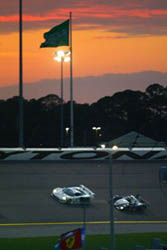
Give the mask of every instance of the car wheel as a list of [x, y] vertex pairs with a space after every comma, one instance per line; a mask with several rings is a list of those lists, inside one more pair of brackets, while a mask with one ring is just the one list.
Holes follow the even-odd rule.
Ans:
[[69, 204], [73, 203], [72, 202], [72, 199], [68, 199], [66, 203]]
[[136, 210], [136, 208], [134, 207], [129, 207], [129, 211], [131, 212], [135, 212]]

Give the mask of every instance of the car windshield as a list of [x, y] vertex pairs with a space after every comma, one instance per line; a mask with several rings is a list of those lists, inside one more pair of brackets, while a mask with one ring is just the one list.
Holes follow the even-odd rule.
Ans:
[[70, 188], [64, 188], [63, 191], [64, 193], [70, 196], [79, 196], [84, 194], [84, 192], [83, 191], [79, 189], [73, 190]]
[[68, 188], [64, 188], [63, 191], [64, 193], [70, 196], [74, 196], [75, 194], [72, 189]]

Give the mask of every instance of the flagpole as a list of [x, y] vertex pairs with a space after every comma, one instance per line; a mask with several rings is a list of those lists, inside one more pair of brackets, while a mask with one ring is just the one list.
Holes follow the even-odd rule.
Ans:
[[19, 131], [19, 147], [23, 147], [24, 142], [23, 141], [23, 68], [22, 51], [22, 0], [19, 0], [19, 127], [18, 125]]
[[74, 114], [73, 109], [74, 111], [73, 102], [73, 79], [72, 62], [72, 12], [70, 12], [70, 28], [69, 32], [70, 36], [70, 146], [73, 147], [74, 145]]
[[[86, 236], [86, 206], [87, 205], [83, 204], [83, 227], [85, 231], [85, 238]], [[83, 248], [81, 249], [85, 250], [86, 248], [86, 238], [83, 244]]]

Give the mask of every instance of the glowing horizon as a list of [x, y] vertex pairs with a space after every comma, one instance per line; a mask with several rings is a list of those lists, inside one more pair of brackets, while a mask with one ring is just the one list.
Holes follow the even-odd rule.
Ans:
[[[158, 3], [154, 0], [150, 3], [147, 1], [127, 0], [126, 5], [123, 0], [113, 0], [112, 3], [108, 0], [101, 4], [95, 2], [97, 1], [86, 2], [73, 1], [70, 8], [63, 2], [55, 5], [54, 1], [50, 0], [50, 5], [46, 6], [42, 0], [40, 7], [31, 0], [28, 2], [24, 1], [23, 10], [23, 79], [24, 83], [34, 83], [42, 79], [56, 79], [60, 78], [60, 64], [53, 60], [53, 53], [58, 48], [44, 48], [40, 49], [40, 45], [43, 41], [43, 34], [51, 28], [59, 24], [69, 18], [69, 12], [72, 11], [73, 15], [73, 77], [99, 76], [112, 73], [129, 73], [145, 71], [154, 71], [167, 72], [166, 54], [167, 48], [167, 24], [167, 5], [161, 0]], [[0, 51], [1, 69], [0, 86], [9, 86], [18, 84], [19, 74], [19, 44], [18, 21], [18, 3], [3, 0], [0, 4], [0, 22], [3, 28], [0, 32], [0, 39], [1, 47]], [[69, 65], [64, 65], [64, 77], [69, 77]]]

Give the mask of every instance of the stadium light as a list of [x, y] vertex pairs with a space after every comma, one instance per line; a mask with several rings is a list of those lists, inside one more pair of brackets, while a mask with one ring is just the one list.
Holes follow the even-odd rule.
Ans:
[[96, 126], [92, 127], [93, 128], [91, 129], [95, 131], [96, 140], [96, 144], [97, 144], [98, 138], [98, 136], [101, 136], [101, 134], [99, 134], [99, 132], [101, 129], [101, 127], [94, 127]]

